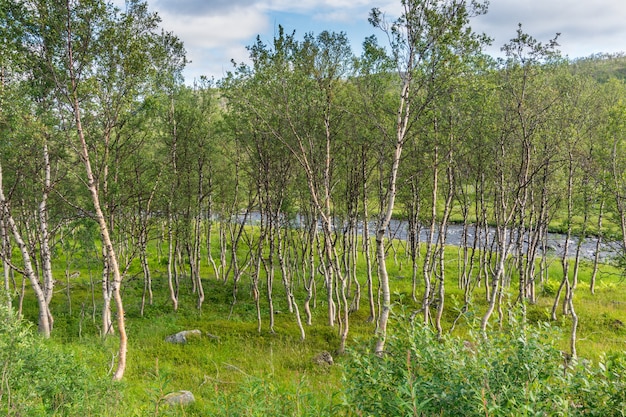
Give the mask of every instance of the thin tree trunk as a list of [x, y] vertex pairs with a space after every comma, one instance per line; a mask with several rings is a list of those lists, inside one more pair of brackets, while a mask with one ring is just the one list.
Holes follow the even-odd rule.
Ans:
[[591, 294], [595, 294], [595, 287], [599, 266], [599, 262], [600, 252], [602, 240], [602, 230], [603, 222], [604, 206], [605, 202], [603, 197], [600, 202], [599, 213], [598, 212], [597, 233], [598, 233], [596, 243], [594, 256], [593, 271], [592, 276], [590, 280], [590, 290]]
[[4, 290], [6, 294], [6, 302], [8, 307], [11, 308], [12, 304], [12, 299], [10, 291], [11, 272], [12, 270], [9, 262], [5, 258], [6, 254], [12, 253], [8, 234], [7, 233], [6, 222], [3, 215], [0, 215], [0, 251], [2, 254], [3, 270], [4, 286]]
[[[50, 320], [51, 315], [48, 304], [46, 300], [46, 293], [40, 284], [34, 268], [31, 255], [15, 221], [9, 211], [8, 207], [8, 203], [4, 195], [2, 179], [2, 167], [0, 164], [0, 209], [2, 212], [1, 218], [5, 221], [16, 242], [21, 253], [24, 267], [22, 274], [29, 279], [37, 300], [39, 309], [38, 330], [45, 338], [49, 338], [52, 328], [52, 324]], [[4, 254], [4, 261], [10, 263], [10, 254]]]
[[51, 260], [52, 256], [49, 242], [50, 238], [49, 233], [47, 200], [52, 187], [51, 182], [51, 172], [50, 157], [47, 144], [44, 140], [43, 147], [44, 177], [44, 188], [42, 194], [42, 199], [39, 205], [38, 211], [40, 240], [40, 255], [42, 267], [42, 273], [43, 289], [46, 307], [45, 309], [48, 316], [48, 320], [50, 331], [52, 331], [54, 320], [49, 307], [52, 300], [54, 289], [54, 277], [53, 279]]
[[418, 303], [417, 293], [418, 271], [418, 263], [420, 247], [420, 238], [421, 226], [419, 222], [420, 205], [419, 198], [419, 193], [415, 176], [413, 176], [410, 181], [411, 191], [411, 198], [408, 209], [408, 224], [409, 251], [411, 260], [412, 284], [411, 295], [414, 302]]
[[577, 358], [577, 351], [576, 347], [578, 322], [579, 322], [578, 316], [575, 310], [573, 301], [574, 289], [571, 289], [569, 292], [568, 302], [569, 308], [568, 307], [572, 320], [570, 335], [570, 353], [572, 358]]
[[26, 278], [24, 274], [22, 274], [21, 288], [19, 294], [18, 309], [17, 316], [20, 318], [24, 317], [23, 316], [23, 303], [25, 295], [26, 287]]
[[431, 215], [429, 233], [426, 245], [426, 252], [423, 265], [424, 292], [422, 300], [423, 321], [427, 326], [430, 322], [430, 307], [433, 287], [432, 278], [435, 267], [435, 255], [436, 251], [434, 238], [436, 226], [438, 187], [438, 147], [435, 145], [434, 154], [434, 159], [432, 167], [433, 177], [431, 201]]
[[147, 295], [149, 299], [148, 301], [151, 306], [153, 303], [153, 297], [151, 277], [149, 266], [147, 259], [146, 249], [144, 244], [140, 242], [140, 261], [142, 268], [144, 279], [144, 285], [142, 294], [142, 298], [140, 314], [143, 318], [146, 299]]
[[561, 261], [563, 272], [563, 277], [552, 307], [551, 316], [552, 320], [556, 320], [556, 311], [563, 288], [566, 291], [563, 306], [563, 314], [566, 315], [569, 313], [570, 299], [573, 295], [573, 289], [570, 283], [569, 258], [569, 245], [571, 240], [573, 217], [573, 190], [574, 172], [573, 157], [570, 151], [569, 158], [568, 180], [567, 195], [567, 229], [563, 253], [561, 257]]
[[111, 309], [112, 291], [111, 286], [109, 262], [103, 248], [103, 256], [102, 285], [102, 295], [103, 299], [102, 316], [102, 327], [101, 336], [104, 338], [109, 335], [116, 334], [113, 326]]
[[272, 214], [268, 211], [267, 215], [268, 217], [268, 230], [269, 228], [268, 238], [269, 244], [267, 262], [263, 259], [266, 275], [266, 293], [269, 311], [269, 327], [270, 333], [275, 333], [274, 327], [275, 321], [275, 313], [273, 299], [273, 287], [275, 272], [274, 258], [276, 249], [275, 246], [275, 240], [276, 226]]
[[361, 174], [363, 178], [362, 186], [363, 228], [362, 238], [363, 242], [363, 250], [365, 254], [366, 268], [366, 282], [368, 298], [369, 314], [367, 322], [372, 322], [376, 320], [376, 315], [375, 300], [373, 288], [373, 279], [372, 268], [371, 249], [370, 251], [371, 244], [369, 226], [368, 201], [368, 185], [366, 167], [365, 149], [362, 150], [361, 167]]
[[[276, 257], [277, 256], [281, 273], [283, 285], [285, 289], [289, 313], [293, 313], [294, 312], [292, 288], [292, 279], [287, 267], [287, 263], [285, 257], [285, 249], [287, 238], [283, 233], [288, 234], [288, 225], [284, 227], [280, 227], [277, 232], [277, 241], [276, 245], [277, 251]], [[280, 219], [281, 214], [279, 212], [277, 217]], [[281, 224], [282, 222], [279, 219], [278, 223]]]
[[[213, 223], [214, 225], [213, 216], [213, 201], [212, 194], [209, 194], [207, 206], [207, 215], [206, 242], [207, 258], [210, 265], [212, 266], [216, 279], [219, 279], [219, 273], [218, 268], [212, 253], [213, 252], [212, 247]], [[209, 187], [212, 188], [211, 177], [209, 179]]]
[[77, 93], [77, 78], [74, 72], [73, 47], [71, 20], [71, 8], [68, 0], [67, 5], [68, 18], [67, 25], [68, 66], [71, 84], [70, 95], [79, 142], [79, 155], [85, 167], [87, 179], [87, 186], [89, 190], [94, 208], [96, 220], [99, 226], [103, 245], [113, 277], [112, 286], [112, 293], [117, 309], [117, 319], [119, 335], [119, 346], [117, 367], [113, 376], [113, 380], [119, 380], [123, 377], [126, 366], [127, 343], [128, 343], [125, 325], [124, 309], [120, 291], [122, 281], [116, 253], [113, 246], [105, 216], [102, 210], [96, 180], [91, 167], [91, 162], [88, 147], [83, 130], [79, 99]]
[[305, 290], [307, 291], [307, 295], [304, 304], [307, 325], [312, 325], [312, 316], [310, 304], [314, 296], [315, 278], [315, 243], [317, 240], [317, 223], [316, 221], [315, 208], [313, 214], [312, 214], [307, 236], [308, 238], [309, 276], [304, 278], [305, 286]]
[[[377, 340], [375, 348], [375, 353], [379, 355], [383, 355], [387, 334], [387, 328], [391, 307], [391, 296], [388, 273], [386, 263], [385, 243], [384, 239], [392, 217], [395, 204], [398, 171], [405, 138], [409, 124], [410, 107], [409, 94], [411, 83], [411, 76], [410, 72], [402, 77], [404, 77], [398, 112], [396, 124], [396, 141], [392, 161], [387, 193], [387, 202], [384, 210], [381, 211], [380, 218], [376, 235], [376, 254], [382, 297], [382, 306], [379, 318], [377, 324]], [[409, 62], [408, 68], [413, 68], [412, 62]]]
[[508, 253], [506, 249], [508, 240], [507, 235], [507, 228], [504, 226], [499, 227], [497, 232], [498, 234], [497, 238], [498, 242], [497, 264], [495, 272], [491, 279], [491, 288], [489, 302], [487, 310], [483, 316], [481, 322], [481, 332], [485, 337], [488, 322], [496, 307], [502, 289], [505, 272], [505, 264]]
[[201, 310], [205, 297], [204, 289], [202, 283], [200, 272], [200, 262], [201, 222], [200, 213], [198, 213], [194, 220], [194, 229], [193, 240], [190, 255], [190, 264], [192, 276], [196, 284], [198, 294], [197, 305], [197, 309]]
[[451, 149], [448, 154], [448, 160], [447, 175], [448, 187], [443, 216], [439, 232], [438, 245], [437, 251], [439, 252], [438, 258], [438, 271], [437, 275], [438, 281], [438, 298], [437, 313], [435, 319], [435, 327], [438, 333], [438, 337], [442, 337], [443, 331], [441, 321], [443, 314], [445, 302], [445, 246], [447, 234], [448, 221], [451, 212], [454, 193], [455, 183], [453, 167], [453, 153]]
[[259, 238], [256, 257], [255, 262], [255, 270], [252, 276], [252, 291], [253, 299], [255, 303], [257, 319], [257, 330], [260, 334], [262, 330], [262, 320], [260, 304], [260, 298], [259, 285], [258, 285], [260, 278], [261, 268], [263, 253], [264, 229], [263, 219], [261, 222], [261, 234]]
[[177, 292], [178, 285], [175, 289], [174, 280], [174, 273], [173, 269], [175, 260], [174, 257], [174, 247], [173, 222], [172, 207], [171, 200], [168, 204], [168, 218], [167, 222], [168, 244], [168, 258], [167, 267], [168, 285], [170, 297], [174, 311], [178, 311], [178, 290]]
[[153, 297], [151, 273], [147, 254], [148, 238], [149, 240], [148, 232], [151, 204], [157, 188], [158, 180], [155, 183], [144, 208], [139, 203], [138, 206], [139, 210], [137, 214], [139, 221], [138, 228], [139, 226], [138, 240], [140, 261], [144, 277], [144, 288], [142, 296], [141, 315], [143, 318], [146, 294], [148, 297], [149, 306], [153, 304]]
[[[218, 273], [220, 274], [219, 278], [226, 284], [228, 277], [226, 273], [226, 268], [227, 262], [226, 257], [227, 249], [226, 226], [224, 219], [220, 223], [219, 232], [220, 254], [220, 264], [218, 269]], [[233, 221], [230, 218], [229, 221]]]

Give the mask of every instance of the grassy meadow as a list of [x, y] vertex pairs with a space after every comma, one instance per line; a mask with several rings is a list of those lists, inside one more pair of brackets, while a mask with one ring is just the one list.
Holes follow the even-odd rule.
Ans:
[[[181, 276], [179, 310], [175, 313], [168, 298], [166, 266], [151, 246], [150, 259], [154, 297], [152, 305], [146, 303], [142, 317], [141, 308], [144, 285], [139, 261], [133, 261], [122, 286], [129, 340], [128, 365], [124, 380], [110, 387], [111, 398], [104, 410], [109, 415], [121, 416], [166, 415], [204, 416], [267, 415], [349, 415], [353, 412], [346, 400], [344, 366], [354, 350], [370, 345], [374, 338], [374, 324], [367, 322], [368, 312], [366, 288], [362, 281], [361, 307], [350, 316], [350, 333], [347, 354], [334, 354], [339, 345], [338, 328], [327, 326], [325, 293], [322, 278], [318, 279], [313, 324], [305, 327], [306, 339], [301, 341], [294, 315], [288, 312], [284, 289], [278, 275], [274, 285], [275, 333], [268, 331], [268, 304], [264, 296], [264, 280], [260, 280], [262, 317], [261, 332], [257, 330], [256, 312], [249, 274], [245, 274], [240, 282], [236, 305], [232, 306], [232, 283], [218, 280], [205, 260], [202, 265], [203, 285], [206, 297], [202, 310], [196, 309], [196, 295], [191, 293], [191, 281], [188, 275]], [[55, 269], [57, 281], [52, 310], [55, 320], [51, 341], [45, 343], [69, 351], [99, 378], [108, 379], [117, 353], [117, 337], [101, 338], [101, 293], [100, 272], [93, 261], [77, 258], [69, 260], [61, 258]], [[578, 352], [580, 358], [598, 361], [606, 352], [622, 352], [626, 340], [626, 287], [621, 271], [611, 265], [601, 265], [594, 295], [588, 290], [592, 264], [582, 263], [574, 302], [579, 319]], [[458, 267], [457, 248], [450, 247], [447, 254], [444, 329], [447, 333], [456, 321], [452, 336], [468, 339], [485, 309], [484, 286], [477, 286], [469, 309], [461, 314], [463, 295], [457, 284]], [[395, 306], [393, 311], [412, 313], [420, 308], [411, 298], [411, 265], [403, 246], [396, 243], [395, 251], [390, 251], [388, 263]], [[559, 259], [550, 259], [549, 281], [538, 285], [539, 301], [534, 305], [529, 305], [527, 315], [531, 323], [547, 322], [562, 273]], [[188, 407], [167, 406], [162, 402], [166, 393], [189, 389], [197, 401]], [[562, 329], [554, 334], [554, 344], [567, 352], [570, 318], [562, 315], [559, 307], [559, 319], [553, 325]], [[203, 335], [180, 345], [165, 342], [165, 337], [183, 330], [200, 329]], [[37, 308], [27, 283], [23, 311], [24, 318], [36, 324]], [[507, 328], [510, 317], [507, 307], [515, 302], [516, 291], [514, 278], [503, 303], [504, 310], [503, 327]], [[313, 357], [323, 351], [331, 352], [336, 360], [333, 366], [322, 366], [313, 362]], [[298, 284], [296, 298], [303, 316], [304, 289]], [[365, 276], [365, 258], [360, 254], [358, 269], [360, 278]], [[399, 316], [392, 319], [390, 331], [392, 337], [397, 326], [405, 317]], [[498, 332], [498, 313], [491, 318], [492, 332]], [[80, 276], [69, 279], [65, 279], [68, 264], [70, 273], [80, 272]], [[17, 290], [21, 284], [21, 277], [15, 276]], [[14, 296], [13, 305], [16, 309], [20, 299]], [[418, 285], [418, 298], [422, 290]]]

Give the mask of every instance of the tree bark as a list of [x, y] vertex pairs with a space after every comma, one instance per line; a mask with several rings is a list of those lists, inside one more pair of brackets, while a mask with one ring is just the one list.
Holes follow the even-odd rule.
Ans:
[[600, 251], [602, 240], [602, 230], [604, 209], [605, 201], [603, 197], [600, 202], [598, 217], [597, 228], [597, 236], [594, 257], [593, 267], [593, 271], [592, 276], [590, 280], [590, 290], [591, 294], [595, 294], [595, 288], [596, 280], [599, 268], [599, 263]]
[[38, 208], [40, 250], [40, 254], [42, 269], [43, 291], [45, 299], [45, 310], [48, 317], [49, 329], [52, 331], [54, 320], [49, 307], [52, 300], [54, 289], [54, 280], [52, 272], [50, 241], [48, 219], [48, 208], [47, 203], [49, 195], [52, 186], [51, 181], [51, 172], [50, 157], [48, 148], [48, 144], [44, 140], [43, 147], [44, 177], [44, 185], [42, 193], [42, 198]]
[[387, 193], [387, 202], [385, 206], [385, 210], [381, 213], [376, 235], [376, 256], [382, 296], [382, 306], [377, 325], [377, 335], [378, 339], [375, 348], [375, 353], [379, 355], [383, 355], [387, 334], [387, 326], [391, 308], [391, 297], [388, 273], [386, 263], [385, 242], [385, 238], [392, 216], [395, 203], [396, 193], [396, 184], [400, 160], [404, 143], [404, 139], [408, 128], [409, 106], [408, 100], [410, 83], [410, 74], [409, 78], [404, 80], [398, 113], [395, 150], [394, 151]]
[[[3, 267], [4, 289], [6, 294], [6, 298], [7, 306], [10, 308], [12, 304], [12, 298], [10, 295], [10, 281], [12, 269], [9, 262], [2, 256]], [[9, 237], [7, 233], [6, 219], [2, 216], [0, 216], [0, 253], [5, 254], [11, 253], [11, 249]]]
[[[0, 206], [1, 214], [0, 216], [7, 225], [15, 240], [21, 253], [24, 267], [23, 271], [20, 271], [30, 282], [36, 297], [39, 309], [38, 330], [45, 338], [49, 338], [52, 328], [51, 314], [47, 300], [45, 289], [41, 287], [38, 277], [33, 266], [33, 262], [26, 243], [13, 217], [10, 212], [7, 201], [4, 194], [2, 179], [2, 167], [0, 164]], [[3, 253], [3, 261], [8, 264], [11, 264], [10, 254]]]
[[90, 193], [95, 213], [95, 218], [99, 226], [104, 250], [113, 276], [112, 284], [112, 293], [117, 309], [117, 320], [119, 335], [119, 346], [117, 367], [113, 376], [113, 380], [121, 380], [124, 374], [126, 366], [127, 343], [128, 343], [125, 325], [124, 309], [120, 291], [122, 280], [117, 257], [110, 235], [109, 229], [101, 205], [96, 180], [92, 169], [89, 151], [82, 125], [82, 120], [80, 108], [80, 103], [77, 91], [78, 87], [78, 81], [74, 71], [73, 47], [71, 17], [71, 8], [68, 0], [67, 5], [68, 17], [67, 22], [68, 65], [71, 84], [70, 98], [79, 141], [78, 151], [85, 168], [87, 179], [87, 187]]

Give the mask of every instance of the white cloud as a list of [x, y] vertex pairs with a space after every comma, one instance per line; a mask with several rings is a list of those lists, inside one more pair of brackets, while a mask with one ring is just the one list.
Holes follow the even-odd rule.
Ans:
[[195, 16], [176, 14], [169, 10], [159, 12], [163, 20], [162, 25], [165, 30], [172, 32], [184, 42], [187, 53], [187, 57], [190, 61], [185, 70], [185, 77], [189, 83], [203, 75], [221, 78], [228, 71], [232, 69], [231, 59], [237, 62], [245, 61], [248, 56], [246, 45], [258, 34], [267, 31], [270, 25], [267, 15], [257, 7], [249, 7], [241, 10], [235, 9], [227, 10], [219, 16], [210, 14], [199, 14]]
[[213, 15], [217, 16], [230, 13], [235, 10], [241, 10], [259, 3], [255, 0], [151, 0], [150, 5], [160, 10], [175, 13], [181, 15], [193, 16], [202, 15]]
[[522, 23], [522, 30], [542, 42], [547, 42], [554, 37], [557, 32], [562, 34], [559, 38], [560, 50], [571, 58], [589, 55], [596, 52], [617, 52], [625, 49], [626, 29], [624, 22], [626, 15], [626, 3], [621, 0], [596, 0], [589, 2], [562, 0], [535, 0], [522, 2], [515, 0], [492, 0], [487, 15], [479, 17], [473, 26], [495, 39], [492, 50], [497, 50], [505, 43], [515, 36], [518, 23]]
[[232, 59], [237, 63], [248, 61], [248, 52], [244, 46], [240, 45], [233, 45], [233, 46], [221, 49], [206, 49], [197, 51], [192, 58], [193, 62], [188, 65], [185, 70], [185, 76], [187, 84], [191, 84], [202, 76], [213, 77], [218, 80], [224, 77], [228, 72], [233, 70]]
[[314, 12], [321, 9], [330, 9], [334, 10], [347, 9], [355, 9], [365, 7], [376, 7], [377, 2], [370, 0], [302, 0], [298, 1], [288, 0], [266, 0], [264, 3], [267, 8], [275, 11], [298, 12]]
[[[291, 21], [299, 35], [312, 29], [316, 34], [324, 30], [345, 30], [356, 49], [362, 40], [357, 37], [376, 32], [383, 43], [384, 36], [368, 25], [367, 18], [372, 7], [377, 7], [391, 19], [399, 15], [402, 9], [400, 0], [160, 0], [147, 0], [151, 9], [157, 11], [163, 19], [163, 28], [174, 33], [183, 41], [188, 52], [188, 58], [193, 61], [184, 72], [189, 82], [203, 74], [220, 78], [231, 68], [230, 59], [240, 62], [246, 61], [249, 56], [245, 46], [251, 44], [258, 33], [264, 41], [271, 40], [276, 26], [285, 23], [275, 16], [297, 13]], [[547, 42], [560, 32], [561, 51], [570, 58], [585, 56], [598, 52], [616, 52], [626, 50], [626, 3], [622, 0], [595, 0], [591, 2], [564, 0], [491, 0], [487, 15], [479, 17], [471, 23], [474, 29], [495, 38], [494, 45], [488, 52], [497, 53], [502, 45], [515, 36], [518, 23], [523, 23], [523, 30], [542, 42]], [[114, 0], [115, 4], [124, 9], [125, 0]], [[306, 28], [298, 27], [303, 18], [308, 19]]]
[[189, 48], [212, 48], [223, 47], [233, 43], [248, 39], [268, 29], [269, 25], [267, 16], [256, 8], [252, 7], [239, 11], [231, 11], [226, 14], [217, 16], [211, 15], [183, 16], [174, 14], [170, 11], [161, 13], [163, 27], [167, 30], [171, 31], [182, 39]]

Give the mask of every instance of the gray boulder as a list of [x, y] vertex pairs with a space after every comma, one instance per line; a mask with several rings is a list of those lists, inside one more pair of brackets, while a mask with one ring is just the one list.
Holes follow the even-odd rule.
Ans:
[[331, 354], [327, 351], [322, 351], [322, 352], [315, 356], [312, 359], [315, 364], [322, 366], [329, 366], [334, 364], [333, 358]]
[[195, 398], [192, 392], [184, 390], [173, 392], [168, 394], [163, 397], [163, 403], [167, 405], [179, 405], [184, 406], [195, 402]]
[[182, 331], [172, 335], [170, 335], [165, 338], [165, 342], [176, 344], [186, 344], [189, 338], [200, 338], [202, 335], [202, 331], [195, 329], [193, 330], [188, 330]]

